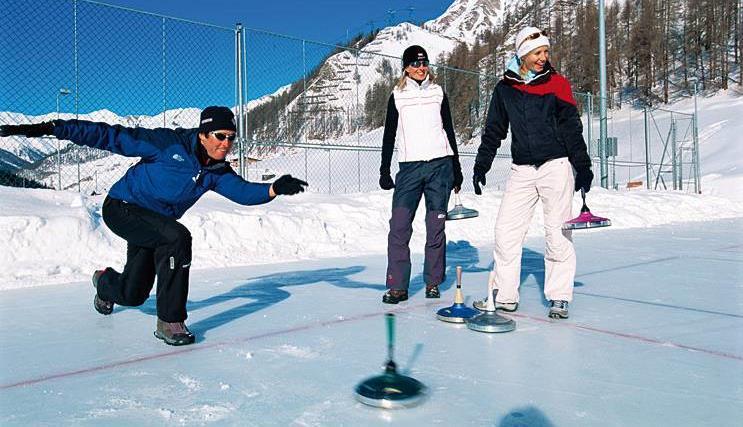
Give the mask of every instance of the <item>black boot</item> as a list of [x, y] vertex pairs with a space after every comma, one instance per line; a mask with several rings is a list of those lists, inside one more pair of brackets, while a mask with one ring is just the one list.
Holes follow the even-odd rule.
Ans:
[[192, 344], [195, 340], [194, 335], [189, 331], [184, 322], [164, 322], [158, 318], [157, 323], [157, 328], [153, 335], [162, 340], [167, 344], [176, 346]]
[[113, 311], [114, 303], [102, 299], [98, 296], [97, 291], [100, 278], [105, 273], [106, 269], [95, 271], [93, 275], [92, 280], [93, 285], [96, 290], [96, 294], [94, 298], [94, 306], [95, 310], [101, 314], [106, 315], [110, 315]]
[[402, 290], [390, 289], [383, 295], [382, 302], [388, 304], [396, 304], [402, 301], [406, 301], [408, 298], [408, 290]]
[[440, 298], [440, 293], [438, 285], [428, 285], [426, 286], [425, 297], [428, 298]]

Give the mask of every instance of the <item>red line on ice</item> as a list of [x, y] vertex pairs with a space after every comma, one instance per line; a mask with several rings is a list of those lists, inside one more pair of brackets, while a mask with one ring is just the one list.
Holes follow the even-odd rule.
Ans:
[[[64, 378], [116, 368], [146, 361], [160, 359], [176, 355], [214, 348], [231, 344], [287, 334], [305, 330], [360, 320], [382, 315], [389, 312], [393, 313], [410, 311], [412, 309], [434, 305], [440, 305], [441, 301], [434, 301], [421, 304], [412, 305], [337, 319], [317, 322], [291, 328], [267, 332], [231, 341], [224, 341], [179, 348], [171, 351], [154, 354], [72, 371], [57, 373], [17, 382], [0, 385], [0, 390], [4, 390], [19, 387], [31, 385], [56, 379]], [[743, 356], [675, 343], [637, 335], [607, 330], [564, 321], [556, 321], [518, 313], [509, 313], [509, 316], [527, 319], [538, 322], [551, 324], [557, 326], [589, 331], [632, 340], [669, 347], [689, 350], [729, 359], [743, 361]]]
[[168, 357], [221, 346], [275, 336], [347, 322], [360, 320], [382, 315], [389, 312], [395, 313], [408, 311], [415, 308], [441, 304], [437, 301], [389, 309], [379, 312], [368, 313], [350, 317], [343, 317], [339, 319], [322, 321], [286, 329], [271, 331], [230, 341], [223, 341], [211, 343], [194, 345], [187, 347], [178, 347], [173, 350], [124, 360], [87, 368], [47, 375], [22, 381], [0, 385], [0, 390], [2, 390], [31, 385], [56, 379], [63, 378], [106, 370], [151, 360], [160, 359]]
[[666, 347], [670, 347], [695, 351], [724, 358], [743, 361], [743, 356], [681, 344], [668, 341], [664, 341], [639, 335], [607, 330], [579, 324], [556, 320], [545, 319], [523, 314], [509, 313], [510, 316], [522, 318], [544, 323], [548, 323], [570, 328], [589, 331], [643, 342], [647, 343], [660, 345]]

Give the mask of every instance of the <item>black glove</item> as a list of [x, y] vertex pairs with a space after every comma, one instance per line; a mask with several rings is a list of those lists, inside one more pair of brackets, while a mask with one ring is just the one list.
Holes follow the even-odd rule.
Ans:
[[393, 189], [395, 186], [395, 184], [390, 174], [388, 173], [386, 174], [382, 174], [380, 175], [379, 184], [382, 189], [387, 190]]
[[589, 169], [582, 169], [577, 171], [575, 179], [575, 190], [576, 192], [583, 188], [586, 193], [590, 191], [591, 184], [594, 177], [593, 172]]
[[28, 137], [39, 137], [53, 134], [54, 126], [54, 122], [44, 122], [36, 124], [8, 125], [0, 125], [0, 137], [4, 137], [16, 135], [20, 135]]
[[463, 177], [460, 163], [458, 157], [453, 157], [453, 173], [454, 177], [453, 184], [453, 189], [458, 193], [461, 189], [463, 181]]
[[276, 180], [272, 185], [273, 190], [276, 195], [293, 195], [304, 191], [306, 186], [308, 186], [308, 183], [302, 180], [295, 178], [290, 175], [283, 175]]
[[474, 190], [476, 195], [481, 195], [482, 191], [480, 185], [486, 186], [486, 177], [487, 169], [481, 165], [477, 163], [475, 163], [474, 171], [473, 176], [473, 182]]

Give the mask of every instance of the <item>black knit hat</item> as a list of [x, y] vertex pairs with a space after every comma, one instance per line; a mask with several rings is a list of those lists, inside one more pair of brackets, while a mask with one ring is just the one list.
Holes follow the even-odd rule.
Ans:
[[428, 55], [424, 48], [417, 45], [413, 45], [405, 49], [402, 59], [402, 66], [404, 70], [407, 66], [416, 61], [423, 61], [421, 60], [429, 61]]
[[229, 108], [221, 106], [209, 106], [202, 111], [200, 117], [199, 132], [206, 133], [218, 130], [227, 130], [236, 131], [236, 126], [233, 113]]

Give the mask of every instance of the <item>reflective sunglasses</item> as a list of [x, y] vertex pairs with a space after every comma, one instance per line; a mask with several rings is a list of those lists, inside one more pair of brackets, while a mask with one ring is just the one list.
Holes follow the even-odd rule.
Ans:
[[549, 37], [548, 36], [546, 32], [547, 31], [539, 31], [541, 32], [534, 33], [528, 36], [520, 43], [518, 47], [520, 47], [524, 43], [527, 41], [536, 39], [541, 36]]
[[418, 60], [410, 63], [409, 66], [411, 66], [413, 68], [428, 67], [429, 65], [429, 61], [427, 60]]
[[215, 136], [219, 141], [223, 141], [226, 139], [231, 142], [235, 141], [237, 135], [235, 134], [227, 134], [213, 131], [209, 133]]

